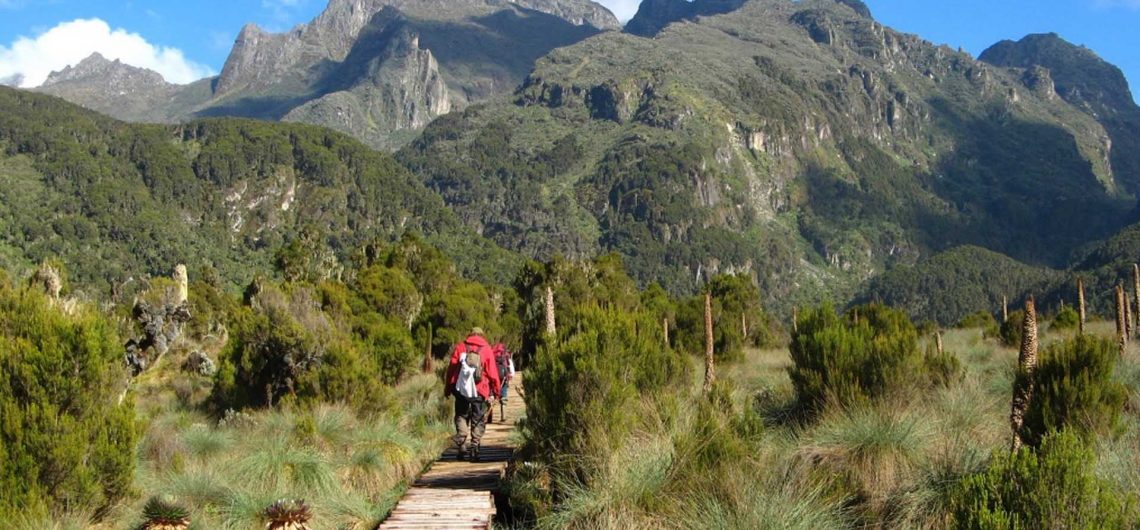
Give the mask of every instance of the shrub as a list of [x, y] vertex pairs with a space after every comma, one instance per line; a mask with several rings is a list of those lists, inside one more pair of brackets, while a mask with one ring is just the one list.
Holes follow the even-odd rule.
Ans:
[[[338, 327], [338, 323], [318, 307], [314, 293], [307, 287], [293, 285], [288, 292], [263, 283], [248, 305], [237, 312], [233, 337], [219, 358], [219, 368], [215, 378], [214, 399], [220, 411], [229, 408], [272, 406], [281, 400], [307, 402], [320, 400], [331, 401], [346, 401], [363, 406], [373, 406], [375, 396], [382, 392], [382, 371], [376, 361], [385, 357], [381, 349], [406, 347], [399, 338], [393, 339], [392, 327], [381, 324], [365, 330], [365, 343], [378, 349], [374, 356], [362, 354], [349, 332]], [[410, 363], [414, 353], [407, 352], [407, 358]]]
[[1116, 427], [1127, 396], [1127, 389], [1114, 376], [1118, 353], [1114, 343], [1107, 339], [1085, 335], [1049, 345], [1043, 352], [1035, 375], [1033, 396], [1024, 424], [1022, 438], [1031, 445], [1038, 445], [1046, 434], [1053, 431], [1072, 430], [1079, 436], [1087, 439], [1097, 434], [1107, 434]]
[[[747, 275], [719, 275], [712, 278], [708, 286], [712, 296], [714, 351], [718, 360], [738, 361], [744, 358], [744, 348], [770, 345], [774, 343], [776, 334], [772, 320], [761, 308], [759, 290]], [[679, 348], [690, 353], [703, 353], [705, 348], [704, 295], [698, 295], [687, 300], [681, 305], [677, 315], [677, 343]], [[746, 317], [748, 325], [748, 333], [745, 337], [743, 326]]]
[[[987, 311], [979, 311], [968, 315], [959, 320], [955, 327], [961, 329], [982, 329], [985, 337], [996, 336], [999, 330], [999, 325], [993, 315]], [[1011, 314], [1008, 321], [1012, 322], [1015, 320]]]
[[1006, 346], [1013, 347], [1019, 347], [1022, 339], [1022, 330], [1025, 314], [1024, 310], [1018, 310], [1009, 313], [1007, 321], [1002, 323], [999, 331], [997, 335]]
[[14, 289], [0, 278], [0, 419], [0, 520], [8, 520], [17, 514], [43, 515], [50, 511], [102, 509], [127, 493], [133, 475], [136, 432], [132, 399], [118, 401], [127, 377], [122, 360], [122, 346], [107, 319], [82, 305], [71, 315], [55, 307], [44, 295], [32, 289]]
[[[800, 315], [798, 332], [793, 334], [790, 351], [794, 366], [789, 368], [789, 374], [800, 402], [811, 410], [818, 410], [827, 402], [848, 405], [875, 399], [906, 389], [915, 383], [917, 374], [926, 373], [926, 363], [918, 347], [916, 329], [903, 312], [875, 304], [855, 308], [842, 318], [827, 304]], [[855, 322], [856, 313], [861, 317]]]
[[668, 388], [678, 391], [688, 388], [686, 382], [690, 364], [684, 356], [662, 346], [660, 333], [648, 333], [643, 330], [657, 330], [652, 317], [645, 314], [585, 306], [577, 309], [581, 330], [566, 337], [561, 343], [546, 346], [536, 355], [533, 368], [527, 372], [527, 428], [539, 454], [581, 454], [586, 445], [605, 442], [602, 437], [618, 444], [634, 420], [633, 403], [641, 397]]
[[965, 376], [965, 371], [959, 358], [953, 353], [948, 351], [938, 352], [936, 345], [932, 342], [927, 348], [923, 360], [925, 370], [933, 384], [940, 386], [949, 386], [961, 380]]
[[1061, 309], [1054, 318], [1051, 325], [1051, 329], [1056, 330], [1065, 330], [1076, 329], [1079, 324], [1079, 315], [1076, 310], [1069, 306], [1066, 306]]
[[949, 505], [957, 528], [997, 529], [1079, 529], [1124, 528], [1133, 523], [1138, 515], [1134, 498], [1128, 493], [1116, 494], [1110, 485], [1096, 478], [1091, 470], [1095, 455], [1075, 434], [1059, 433], [1044, 437], [1038, 450], [1026, 445], [1014, 454], [996, 453], [984, 471], [963, 478], [951, 491]]

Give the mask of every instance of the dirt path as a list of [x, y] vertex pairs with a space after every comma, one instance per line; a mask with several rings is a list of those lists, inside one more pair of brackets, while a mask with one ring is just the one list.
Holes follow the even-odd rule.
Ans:
[[416, 480], [378, 530], [457, 530], [490, 529], [496, 510], [493, 493], [498, 487], [514, 450], [512, 435], [515, 430], [515, 422], [525, 411], [523, 400], [516, 390], [516, 385], [521, 386], [522, 378], [517, 376], [512, 380], [506, 412], [507, 423], [501, 422], [499, 404], [494, 405], [494, 423], [489, 423], [482, 441], [481, 462], [476, 463], [456, 461], [456, 451], [454, 447], [447, 449], [422, 476]]

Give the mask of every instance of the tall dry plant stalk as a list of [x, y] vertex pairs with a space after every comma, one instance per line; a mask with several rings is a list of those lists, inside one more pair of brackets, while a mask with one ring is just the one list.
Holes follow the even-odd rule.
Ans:
[[1004, 323], [1008, 321], [1008, 301], [1007, 297], [1003, 294], [1002, 305], [1002, 322]]
[[741, 321], [742, 327], [742, 335], [747, 341], [748, 333], [748, 325], [746, 315], [746, 313], [742, 313], [741, 317], [742, 323]]
[[555, 316], [555, 311], [553, 289], [549, 286], [547, 286], [545, 294], [545, 306], [546, 335], [552, 339], [557, 336]]
[[1037, 328], [1037, 320], [1034, 300], [1032, 296], [1026, 300], [1022, 328], [1022, 339], [1018, 362], [1018, 372], [1015, 378], [1010, 417], [1010, 422], [1012, 433], [1012, 451], [1016, 452], [1023, 444], [1021, 433], [1025, 415], [1028, 409], [1032, 396], [1034, 373], [1036, 369], [1038, 345]]
[[668, 318], [663, 318], [663, 324], [664, 344], [668, 347], [670, 343], [669, 336], [669, 323]]
[[1140, 337], [1140, 264], [1133, 263], [1133, 282], [1134, 292], [1133, 292], [1136, 304], [1136, 310], [1134, 313], [1134, 327], [1137, 337]]
[[705, 292], [705, 326], [706, 334], [705, 369], [704, 390], [707, 394], [712, 388], [715, 378], [714, 353], [714, 342], [713, 325], [711, 301], [711, 293]]
[[177, 264], [171, 277], [176, 284], [176, 293], [175, 306], [179, 306], [188, 302], [188, 278], [187, 269], [184, 264]]
[[1077, 281], [1079, 313], [1079, 326], [1078, 331], [1079, 335], [1084, 335], [1086, 319], [1086, 305], [1083, 278], [1078, 276]]
[[1131, 301], [1131, 299], [1126, 289], [1122, 287], [1122, 294], [1124, 301], [1124, 309], [1125, 335], [1126, 339], [1131, 338], [1133, 331]]
[[792, 327], [793, 333], [798, 333], [798, 308], [795, 306], [793, 306], [792, 315]]
[[943, 341], [942, 334], [940, 330], [935, 332], [936, 349], [939, 356], [943, 355], [944, 351], [943, 346]]
[[425, 375], [433, 372], [432, 344], [433, 340], [433, 325], [429, 322], [427, 337], [427, 342], [425, 347], [423, 363], [422, 364], [422, 371]]
[[1125, 303], [1124, 290], [1122, 286], [1118, 284], [1115, 290], [1116, 312], [1116, 328], [1119, 354], [1123, 357], [1127, 344], [1127, 338], [1125, 320]]

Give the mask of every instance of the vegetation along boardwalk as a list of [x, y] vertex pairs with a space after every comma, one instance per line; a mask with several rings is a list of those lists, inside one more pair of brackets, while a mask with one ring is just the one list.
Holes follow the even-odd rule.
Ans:
[[483, 440], [479, 463], [456, 460], [456, 449], [451, 447], [445, 451], [403, 496], [384, 523], [379, 526], [379, 530], [432, 530], [489, 529], [497, 510], [493, 495], [506, 471], [506, 467], [513, 454], [515, 423], [524, 413], [525, 405], [517, 390], [521, 388], [521, 377], [516, 376], [512, 381], [506, 414], [507, 422], [500, 421], [500, 408], [497, 403], [494, 408], [494, 422], [488, 424]]

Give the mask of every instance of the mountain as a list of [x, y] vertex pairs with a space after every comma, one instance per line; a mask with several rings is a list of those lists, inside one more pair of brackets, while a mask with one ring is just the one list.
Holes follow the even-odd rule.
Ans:
[[978, 59], [991, 64], [1014, 69], [1014, 75], [1019, 73], [1027, 84], [1038, 86], [1091, 115], [1104, 127], [1107, 137], [1102, 140], [1108, 147], [1108, 161], [1120, 182], [1125, 184], [1129, 193], [1140, 192], [1140, 157], [1136, 156], [1140, 149], [1140, 107], [1136, 104], [1125, 78], [1120, 69], [1097, 56], [1092, 50], [1066, 42], [1055, 33], [1030, 35], [1016, 42], [1006, 40], [996, 44], [983, 52]]
[[518, 259], [463, 227], [433, 193], [386, 154], [379, 153], [342, 134], [315, 126], [259, 122], [241, 119], [206, 119], [175, 126], [125, 124], [46, 95], [0, 87], [0, 268], [22, 272], [44, 260], [60, 260], [75, 284], [104, 290], [150, 275], [168, 276], [175, 263], [186, 263], [193, 273], [208, 266], [230, 285], [246, 285], [256, 271], [271, 270], [280, 250], [290, 245], [307, 258], [306, 270], [316, 277], [336, 275], [369, 244], [395, 239], [408, 232], [418, 232], [453, 256], [462, 256], [461, 270], [470, 275], [503, 283], [510, 281]]
[[1022, 71], [978, 61], [967, 54], [883, 27], [855, 2], [752, 0], [731, 12], [668, 24], [651, 38], [625, 33], [607, 32], [547, 54], [510, 99], [499, 99], [439, 118], [396, 156], [442, 195], [468, 225], [503, 246], [540, 258], [558, 254], [578, 257], [616, 250], [625, 257], [630, 271], [641, 283], [658, 282], [673, 292], [694, 292], [712, 272], [744, 271], [754, 275], [770, 303], [785, 309], [798, 301], [851, 298], [862, 283], [897, 265], [915, 264], [939, 252], [964, 245], [983, 247], [1036, 267], [1064, 267], [1075, 250], [1120, 230], [1135, 202], [1129, 176], [1113, 158], [1138, 155], [1116, 151], [1102, 122]]
[[55, 75], [41, 90], [124, 120], [171, 122], [206, 116], [235, 116], [309, 123], [331, 127], [381, 149], [402, 145], [434, 117], [512, 91], [526, 76], [536, 59], [554, 49], [621, 26], [608, 10], [589, 0], [331, 0], [325, 10], [312, 21], [284, 33], [269, 33], [252, 24], [243, 27], [219, 76], [180, 87], [165, 84], [153, 74], [95, 57]]

